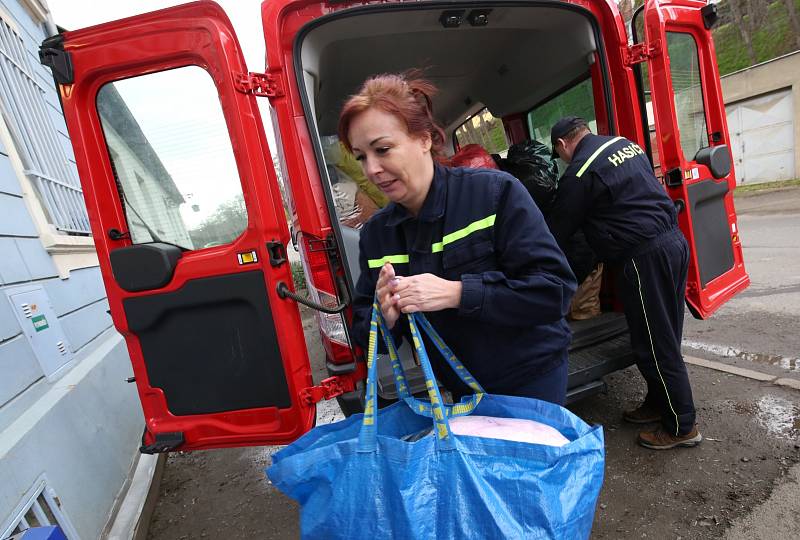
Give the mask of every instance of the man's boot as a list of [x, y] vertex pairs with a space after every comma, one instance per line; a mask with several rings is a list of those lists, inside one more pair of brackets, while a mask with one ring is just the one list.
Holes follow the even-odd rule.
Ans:
[[656, 408], [649, 405], [648, 403], [644, 402], [635, 409], [626, 411], [623, 412], [623, 419], [628, 422], [636, 424], [644, 424], [656, 422], [661, 420], [661, 413]]
[[693, 447], [699, 444], [703, 438], [695, 425], [689, 434], [682, 435], [674, 435], [665, 431], [662, 426], [653, 431], [644, 431], [639, 433], [638, 442], [641, 446], [651, 449], [658, 450], [664, 450], [679, 447]]

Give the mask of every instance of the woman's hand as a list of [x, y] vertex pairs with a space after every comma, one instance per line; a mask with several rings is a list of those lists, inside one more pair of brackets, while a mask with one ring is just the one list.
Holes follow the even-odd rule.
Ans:
[[437, 311], [452, 308], [458, 308], [460, 304], [462, 285], [460, 281], [449, 281], [429, 273], [395, 278], [395, 284], [390, 286], [393, 293], [392, 300], [402, 313], [425, 312]]
[[396, 304], [396, 300], [393, 298], [394, 292], [391, 285], [397, 283], [397, 279], [392, 265], [387, 261], [381, 269], [376, 285], [376, 291], [382, 314], [389, 329], [392, 329], [399, 318], [401, 314], [399, 308]]

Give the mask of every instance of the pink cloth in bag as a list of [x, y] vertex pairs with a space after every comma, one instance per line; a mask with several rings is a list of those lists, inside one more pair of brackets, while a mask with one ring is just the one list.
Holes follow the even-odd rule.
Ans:
[[533, 420], [510, 418], [504, 418], [473, 415], [450, 418], [449, 422], [452, 432], [457, 435], [472, 436], [505, 440], [560, 447], [570, 442], [567, 438], [556, 429], [548, 425]]

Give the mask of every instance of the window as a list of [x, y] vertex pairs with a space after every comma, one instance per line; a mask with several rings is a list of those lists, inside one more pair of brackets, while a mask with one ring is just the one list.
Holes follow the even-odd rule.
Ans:
[[34, 185], [40, 202], [46, 213], [48, 221], [61, 233], [86, 236], [90, 234], [90, 226], [76, 170], [70, 162], [59, 140], [59, 135], [52, 121], [44, 95], [47, 90], [36, 78], [22, 38], [7, 21], [0, 19], [0, 99], [4, 115], [19, 154], [25, 174]]
[[594, 98], [591, 78], [588, 78], [533, 109], [528, 115], [528, 127], [532, 138], [550, 147], [550, 129], [561, 118], [567, 116], [578, 116], [584, 118], [588, 123], [591, 130], [596, 134], [596, 116], [594, 104]]
[[667, 47], [670, 64], [671, 80], [673, 87], [674, 101], [680, 136], [681, 147], [686, 160], [693, 160], [698, 150], [708, 145], [708, 138], [702, 89], [698, 51], [696, 43], [692, 35], [684, 33], [667, 32]]
[[471, 117], [455, 131], [455, 136], [458, 143], [461, 147], [471, 144], [477, 144], [481, 146], [490, 154], [499, 154], [504, 157], [510, 145], [508, 141], [502, 121], [491, 114], [487, 108], [485, 108]]
[[122, 204], [133, 243], [166, 242], [188, 249], [199, 249], [230, 243], [247, 228], [247, 214], [237, 168], [216, 88], [207, 72], [196, 65], [137, 77], [106, 84], [98, 91], [97, 106]]

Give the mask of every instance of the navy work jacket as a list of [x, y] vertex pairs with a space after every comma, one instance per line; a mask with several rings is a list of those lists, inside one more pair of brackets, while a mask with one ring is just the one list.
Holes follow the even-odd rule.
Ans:
[[[356, 288], [352, 334], [354, 341], [366, 350], [371, 310], [377, 278], [385, 261], [391, 262], [397, 276], [431, 273], [443, 278], [463, 282], [460, 308], [427, 313], [428, 319], [457, 356], [489, 393], [508, 393], [564, 361], [572, 334], [564, 318], [576, 287], [575, 279], [565, 259], [528, 192], [518, 180], [504, 172], [487, 169], [450, 168], [436, 164], [430, 190], [417, 217], [410, 215], [402, 205], [392, 203], [377, 213], [365, 224], [360, 236], [360, 275]], [[425, 335], [425, 344], [438, 376], [449, 389], [462, 393], [469, 393], [440, 358], [435, 348]], [[393, 329], [394, 338], [408, 337], [407, 320], [403, 315]]]
[[587, 241], [600, 260], [613, 263], [620, 261], [643, 243], [677, 227], [677, 217], [673, 202], [655, 176], [650, 162], [642, 149], [636, 144], [622, 137], [600, 136], [589, 133], [578, 143], [571, 162], [559, 182], [556, 198], [548, 213], [547, 223], [560, 246], [565, 247], [574, 233], [581, 227]]

